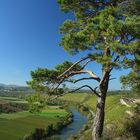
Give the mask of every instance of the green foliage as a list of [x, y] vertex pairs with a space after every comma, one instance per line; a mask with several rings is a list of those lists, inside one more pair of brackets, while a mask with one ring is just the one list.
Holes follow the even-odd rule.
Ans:
[[135, 91], [138, 92], [140, 91], [140, 75], [139, 74], [134, 72], [130, 72], [127, 76], [122, 76], [121, 79], [121, 83], [123, 84], [123, 88], [130, 88]]
[[[95, 1], [73, 0], [58, 0], [59, 5], [60, 4], [62, 11], [67, 12], [72, 12], [76, 18], [72, 20], [66, 20], [60, 29], [60, 31], [63, 35], [60, 45], [63, 46], [66, 51], [72, 54], [76, 54], [80, 51], [83, 51], [88, 49], [91, 50], [90, 56], [95, 56], [97, 63], [101, 63], [104, 66], [109, 64], [110, 68], [112, 66], [116, 68], [120, 68], [126, 64], [132, 63], [132, 59], [134, 55], [139, 48], [140, 26], [140, 15], [139, 10], [140, 4], [139, 0], [130, 1], [132, 0], [124, 1], [119, 0], [113, 1], [112, 0], [106, 1]], [[115, 62], [113, 60], [116, 55], [119, 55], [119, 61]], [[106, 56], [106, 49], [108, 49], [108, 53]]]
[[29, 105], [29, 112], [33, 113], [40, 112], [43, 107], [44, 107], [46, 102], [44, 97], [40, 94], [34, 94], [36, 95], [32, 95], [28, 96], [26, 100], [28, 101]]
[[[60, 78], [56, 78], [65, 71], [71, 66], [74, 64], [72, 62], [64, 61], [63, 63], [56, 66], [55, 69], [51, 70], [47, 69], [39, 68], [37, 70], [33, 71], [31, 71], [32, 80], [27, 82], [28, 85], [33, 89], [38, 92], [45, 93], [50, 94], [48, 95], [62, 94], [64, 92], [62, 87], [56, 90], [58, 91], [54, 90], [55, 86], [57, 86], [58, 82], [62, 79], [65, 78], [67, 78], [67, 74]], [[72, 70], [68, 72], [70, 73], [72, 71], [77, 71], [81, 69], [81, 66], [79, 65], [77, 65], [71, 69]]]
[[[70, 0], [57, 0], [63, 12], [69, 12], [73, 13], [75, 17], [71, 20], [66, 20], [60, 28], [60, 31], [63, 35], [60, 45], [64, 47], [65, 50], [71, 54], [76, 54], [81, 51], [90, 50], [88, 56], [94, 60], [98, 63], [102, 65], [102, 71], [106, 70], [110, 71], [114, 68], [118, 69], [123, 68], [127, 68], [132, 67], [135, 60], [135, 55], [140, 53], [139, 45], [140, 29], [140, 15], [139, 11], [140, 3], [138, 0], [131, 1], [131, 0], [126, 1], [120, 0], [107, 0], [109, 1], [104, 0], [100, 1]], [[37, 70], [31, 72], [32, 80], [27, 82], [27, 84], [37, 91], [47, 93], [51, 95], [57, 94], [61, 94], [65, 91], [62, 90], [56, 91], [54, 87], [62, 80], [62, 82], [66, 82], [68, 79], [67, 75], [73, 71], [77, 71], [82, 69], [81, 65], [77, 65], [60, 78], [57, 77], [60, 75], [70, 67], [74, 63], [66, 61], [62, 64], [58, 65], [53, 69], [38, 68]]]
[[120, 5], [121, 8], [123, 13], [125, 14], [136, 15], [140, 15], [140, 10], [139, 12], [140, 6], [140, 1], [138, 0], [132, 0], [134, 1], [130, 0], [129, 0], [122, 2]]
[[0, 113], [13, 113], [25, 110], [29, 109], [28, 108], [28, 104], [23, 102], [24, 101], [17, 98], [5, 97], [0, 97]]
[[[135, 54], [135, 58], [136, 58], [134, 62], [133, 61], [132, 70], [128, 75], [124, 76], [121, 77], [120, 80], [123, 86], [123, 88], [129, 88], [133, 90], [135, 92], [139, 93], [140, 89], [140, 58], [139, 54]], [[139, 53], [139, 51], [136, 52]]]

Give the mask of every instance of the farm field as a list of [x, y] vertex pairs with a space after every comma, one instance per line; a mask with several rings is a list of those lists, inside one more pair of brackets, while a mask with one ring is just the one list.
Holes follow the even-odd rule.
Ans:
[[[0, 139], [3, 140], [18, 140], [23, 138], [26, 134], [30, 134], [36, 128], [45, 128], [50, 124], [55, 124], [60, 121], [60, 118], [58, 117], [64, 117], [68, 114], [67, 113], [64, 109], [59, 109], [59, 107], [55, 106], [53, 107], [47, 107], [41, 112], [33, 114], [27, 111], [18, 112], [14, 113], [4, 113], [0, 114]], [[18, 99], [14, 98], [1, 98], [1, 102], [7, 101], [15, 100], [18, 102], [19, 102]]]
[[0, 119], [0, 136], [2, 140], [17, 140], [21, 138], [26, 134], [28, 134], [34, 130], [36, 128], [43, 128], [48, 127], [46, 126], [52, 123], [54, 124], [58, 122], [59, 120], [58, 118], [54, 117], [46, 117], [35, 115], [31, 115], [33, 116], [27, 116], [23, 118], [19, 118], [8, 120], [10, 119]]
[[1, 97], [0, 95], [0, 100], [7, 101], [8, 102], [21, 103], [28, 103], [28, 102], [22, 99], [21, 99], [14, 97]]

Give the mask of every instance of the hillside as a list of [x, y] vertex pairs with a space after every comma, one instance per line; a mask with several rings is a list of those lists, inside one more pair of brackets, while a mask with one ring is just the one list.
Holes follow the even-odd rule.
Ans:
[[[139, 128], [140, 120], [140, 109], [139, 107], [140, 97], [138, 98], [137, 96], [137, 99], [128, 97], [125, 95], [109, 95], [111, 96], [107, 96], [106, 106], [105, 111], [106, 115], [105, 120], [104, 137], [107, 137], [108, 140], [112, 140], [113, 139], [118, 138], [118, 140], [127, 140], [130, 136], [130, 139], [128, 140], [138, 140], [140, 137], [140, 135], [138, 135], [140, 132]], [[77, 94], [68, 94], [62, 97], [59, 98], [62, 100], [66, 100], [72, 103], [72, 102], [76, 102], [88, 107], [93, 113], [95, 113], [96, 101], [96, 97], [93, 95], [91, 95], [83, 93], [79, 93]], [[91, 131], [92, 130], [88, 129], [81, 133], [84, 135], [85, 135], [84, 140], [88, 140], [91, 139]], [[90, 126], [92, 124], [93, 120], [91, 120], [90, 122]], [[121, 103], [122, 99], [126, 104]], [[128, 129], [132, 127], [133, 126], [134, 128], [132, 129]], [[133, 132], [136, 131], [135, 133]]]

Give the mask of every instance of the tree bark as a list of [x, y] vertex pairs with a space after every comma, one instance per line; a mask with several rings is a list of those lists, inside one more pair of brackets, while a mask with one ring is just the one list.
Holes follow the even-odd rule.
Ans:
[[93, 128], [92, 133], [92, 140], [99, 140], [101, 138], [103, 130], [104, 122], [105, 110], [104, 112], [105, 107], [105, 103], [106, 95], [104, 94], [103, 93], [101, 97], [98, 97], [98, 99], [96, 109], [96, 114], [94, 120]]
[[96, 108], [96, 112], [93, 124], [92, 136], [92, 140], [99, 140], [101, 139], [104, 125], [105, 111], [105, 105], [106, 97], [108, 89], [109, 78], [110, 76], [109, 77], [109, 72], [105, 72], [104, 76], [106, 76], [102, 79], [104, 79], [101, 83], [100, 87], [100, 91], [101, 91], [100, 97], [98, 97]]

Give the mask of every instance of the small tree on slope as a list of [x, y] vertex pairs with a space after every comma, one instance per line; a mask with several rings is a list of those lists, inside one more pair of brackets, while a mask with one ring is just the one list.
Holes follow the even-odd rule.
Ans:
[[[39, 69], [31, 73], [33, 80], [27, 83], [33, 87], [35, 85], [46, 87], [50, 91], [49, 93], [62, 95], [66, 94], [61, 91], [58, 94], [57, 90], [60, 85], [61, 84], [67, 81], [72, 81], [70, 82], [76, 83], [83, 80], [94, 80], [98, 82], [98, 87], [93, 88], [86, 84], [78, 88], [77, 90], [86, 87], [90, 88], [92, 91], [98, 98], [96, 109], [96, 114], [94, 120], [92, 135], [92, 139], [96, 140], [100, 139], [102, 135], [104, 122], [105, 112], [105, 105], [108, 88], [109, 83], [112, 70], [120, 68], [124, 65], [126, 69], [135, 63], [134, 56], [137, 51], [140, 47], [140, 39], [139, 41], [140, 33], [140, 18], [139, 13], [140, 3], [139, 1], [121, 0], [64, 0], [57, 0], [60, 5], [63, 12], [73, 12], [76, 19], [65, 21], [63, 25], [60, 30], [63, 35], [61, 42], [61, 46], [63, 46], [66, 51], [73, 55], [85, 50], [89, 50], [91, 52], [85, 57], [75, 63], [67, 62], [67, 61], [62, 64], [57, 66], [54, 70], [44, 69]], [[102, 66], [102, 76], [96, 75], [93, 71], [85, 69], [87, 64], [92, 63], [92, 62], [97, 63]], [[83, 77], [79, 79], [75, 80], [70, 79], [71, 77], [81, 74], [88, 74], [90, 77]]]

